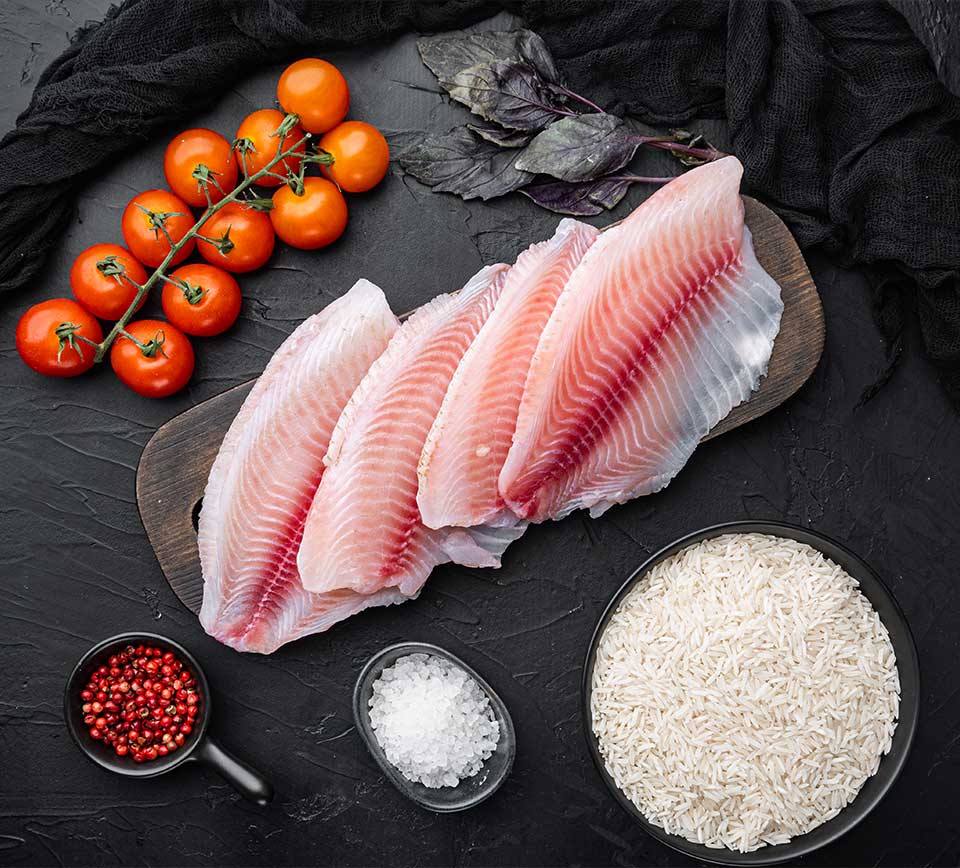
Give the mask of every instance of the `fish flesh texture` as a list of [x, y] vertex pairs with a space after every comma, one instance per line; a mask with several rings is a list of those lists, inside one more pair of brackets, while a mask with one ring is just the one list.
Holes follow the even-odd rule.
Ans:
[[392, 588], [366, 596], [345, 588], [331, 588], [326, 594], [310, 594], [302, 585], [295, 561], [307, 513], [325, 469], [323, 461], [338, 417], [373, 362], [381, 355], [400, 325], [380, 289], [362, 279], [345, 295], [302, 323], [281, 345], [250, 392], [229, 429], [210, 472], [199, 520], [198, 540], [204, 583], [201, 624], [210, 635], [237, 650], [267, 653], [294, 639], [320, 631], [366, 607], [399, 602], [403, 597]]
[[567, 284], [540, 339], [527, 377], [513, 441], [499, 478], [500, 496], [519, 517], [533, 521], [559, 518], [580, 507], [598, 516], [611, 506], [663, 488], [684, 465], [701, 439], [757, 386], [767, 367], [783, 309], [778, 286], [756, 260], [739, 193], [742, 165], [732, 156], [688, 171], [658, 191], [617, 226], [602, 234], [583, 257]]
[[540, 336], [571, 273], [598, 236], [598, 229], [575, 220], [562, 219], [552, 239], [534, 244], [520, 255], [506, 278], [499, 302], [458, 365], [425, 444], [418, 468], [419, 486], [417, 499], [423, 523], [430, 527], [518, 524], [518, 518], [506, 507], [498, 491], [498, 477], [510, 447], [527, 373]]
[[508, 267], [501, 264], [484, 268], [458, 293], [439, 296], [419, 310], [404, 323], [362, 381], [337, 422], [326, 458], [327, 467], [308, 516], [297, 560], [304, 587], [317, 593], [345, 587], [366, 595], [394, 587], [407, 597], [418, 594], [434, 565], [451, 561], [470, 566], [499, 566], [499, 555], [522, 530], [490, 528], [433, 530], [422, 524], [417, 503], [417, 467], [423, 446], [458, 363], [499, 299]]

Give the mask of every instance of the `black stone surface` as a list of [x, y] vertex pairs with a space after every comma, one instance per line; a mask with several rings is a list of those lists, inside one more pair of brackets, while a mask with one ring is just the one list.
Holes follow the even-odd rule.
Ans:
[[[119, 215], [130, 195], [162, 183], [162, 141], [152, 142], [89, 185], [76, 221], [36, 287], [0, 301], [0, 565], [0, 865], [368, 865], [681, 865], [684, 860], [646, 836], [611, 800], [593, 768], [583, 739], [578, 690], [584, 647], [608, 597], [646, 554], [692, 529], [731, 518], [780, 518], [821, 530], [846, 543], [875, 566], [904, 607], [918, 641], [923, 676], [922, 727], [907, 769], [885, 802], [853, 833], [803, 862], [808, 865], [953, 865], [960, 861], [960, 691], [958, 496], [960, 424], [913, 350], [887, 388], [863, 408], [857, 398], [884, 362], [863, 279], [813, 253], [808, 258], [827, 310], [827, 347], [820, 367], [802, 392], [779, 412], [702, 447], [667, 491], [611, 511], [597, 522], [579, 515], [531, 531], [509, 551], [502, 571], [439, 568], [417, 602], [363, 615], [266, 658], [241, 656], [209, 639], [168, 589], [143, 532], [134, 500], [135, 466], [144, 443], [163, 420], [259, 372], [273, 350], [297, 323], [365, 276], [383, 286], [397, 311], [407, 310], [551, 232], [558, 219], [518, 197], [484, 205], [433, 194], [394, 173], [371, 195], [351, 198], [351, 223], [342, 242], [318, 254], [279, 249], [266, 270], [242, 279], [246, 300], [241, 321], [226, 337], [200, 342], [198, 370], [188, 390], [174, 399], [151, 403], [128, 392], [106, 368], [75, 382], [42, 379], [19, 363], [12, 338], [17, 317], [36, 300], [66, 294], [69, 263], [89, 243], [120, 240]], [[350, 689], [365, 659], [382, 646], [404, 639], [439, 643], [473, 664], [508, 701], [519, 732], [515, 772], [495, 798], [470, 813], [439, 817], [415, 809], [386, 782], [351, 726]], [[213, 734], [272, 776], [279, 794], [271, 808], [256, 810], [205, 769], [189, 766], [158, 780], [137, 782], [114, 776], [89, 764], [70, 740], [60, 714], [64, 679], [85, 648], [107, 635], [136, 628], [168, 633], [199, 655], [215, 688]], [[450, 127], [462, 114], [443, 99], [406, 40], [332, 57], [352, 83], [353, 114], [389, 130]], [[109, 0], [5, 0], [0, 6], [0, 129], [11, 128], [39, 73], [85, 19], [101, 17]], [[230, 135], [246, 112], [271, 102], [278, 67], [238, 82], [211, 114], [194, 120]]]

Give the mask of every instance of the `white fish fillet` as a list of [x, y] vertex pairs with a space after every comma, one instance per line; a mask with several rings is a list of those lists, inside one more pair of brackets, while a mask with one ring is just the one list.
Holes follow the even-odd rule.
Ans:
[[587, 508], [597, 516], [613, 505], [661, 489], [678, 473], [703, 437], [755, 388], [766, 369], [783, 310], [778, 286], [756, 261], [738, 190], [743, 168], [735, 157], [727, 157], [687, 172], [654, 194], [618, 226], [602, 234], [577, 266], [544, 330], [529, 371], [512, 445], [498, 481], [501, 495], [517, 516], [534, 521], [563, 517], [574, 509]]
[[361, 383], [337, 423], [326, 460], [328, 466], [308, 516], [298, 559], [303, 586], [316, 592], [345, 587], [367, 594], [394, 587], [407, 596], [417, 594], [434, 566], [451, 560], [470, 566], [498, 566], [500, 553], [522, 531], [494, 528], [431, 530], [422, 525], [417, 504], [417, 467], [423, 445], [459, 361], [498, 300], [507, 268], [498, 264], [482, 269], [458, 294], [440, 296], [418, 310], [400, 329]]
[[497, 487], [498, 475], [510, 448], [527, 373], [540, 336], [569, 277], [599, 233], [593, 226], [570, 219], [562, 219], [552, 239], [532, 245], [520, 255], [507, 276], [499, 302], [460, 362], [424, 446], [418, 469], [419, 483], [418, 502], [423, 522], [429, 527], [517, 524], [518, 518], [506, 508]]
[[210, 473], [199, 521], [199, 550], [205, 582], [200, 622], [211, 636], [241, 651], [268, 653], [296, 638], [320, 631], [366, 607], [397, 602], [403, 598], [393, 589], [366, 596], [339, 587], [318, 595], [303, 590], [295, 561], [307, 513], [325, 469], [323, 461], [337, 419], [361, 379], [400, 326], [380, 289], [362, 279], [345, 295], [302, 323], [277, 351], [247, 397], [227, 433]]

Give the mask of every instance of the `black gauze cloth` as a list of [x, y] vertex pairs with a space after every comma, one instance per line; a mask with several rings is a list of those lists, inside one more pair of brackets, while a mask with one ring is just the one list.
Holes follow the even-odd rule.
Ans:
[[[875, 279], [878, 323], [896, 347], [910, 308], [918, 314], [924, 343], [955, 403], [960, 403], [960, 101], [937, 77], [957, 69], [930, 56], [910, 24], [929, 45], [943, 45], [943, 33], [960, 32], [957, 8], [935, 0], [943, 10], [933, 17], [895, 0], [904, 13], [883, 2], [799, 0], [654, 0], [613, 3], [585, 0], [451, 0], [444, 2], [361, 2], [357, 0], [127, 0], [101, 23], [87, 27], [41, 77], [30, 105], [0, 145], [0, 289], [21, 287], [31, 279], [71, 218], [75, 193], [95, 169], [216, 101], [231, 82], [257, 67], [329, 48], [359, 46], [406, 31], [434, 32], [473, 24], [504, 8], [516, 13], [547, 40], [572, 88], [604, 106], [665, 128], [700, 118], [726, 118], [734, 153], [744, 162], [746, 189], [768, 202], [786, 221], [803, 248], [821, 244], [848, 263], [869, 267]], [[935, 18], [938, 32], [924, 29]]]

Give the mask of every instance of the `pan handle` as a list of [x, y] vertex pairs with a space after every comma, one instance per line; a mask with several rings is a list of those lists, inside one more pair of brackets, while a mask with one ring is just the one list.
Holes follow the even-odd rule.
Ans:
[[273, 799], [273, 789], [271, 784], [257, 771], [222, 748], [218, 743], [207, 735], [197, 744], [192, 757], [212, 768], [244, 797], [260, 806], [265, 806]]

